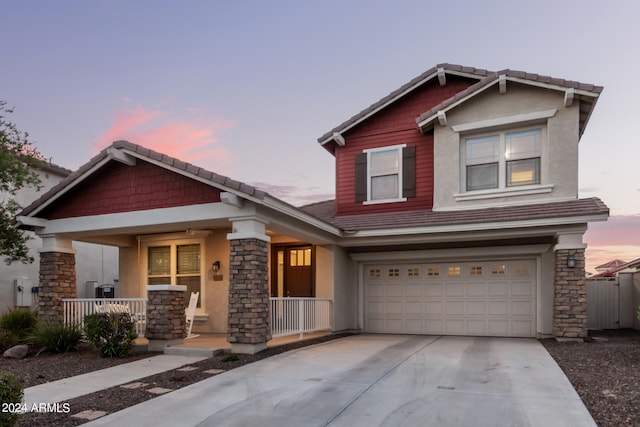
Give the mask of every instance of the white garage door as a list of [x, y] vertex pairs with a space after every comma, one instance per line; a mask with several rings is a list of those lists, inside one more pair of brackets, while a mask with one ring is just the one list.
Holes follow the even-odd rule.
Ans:
[[511, 261], [364, 265], [365, 307], [365, 331], [373, 333], [388, 333], [530, 337], [535, 336], [535, 260]]

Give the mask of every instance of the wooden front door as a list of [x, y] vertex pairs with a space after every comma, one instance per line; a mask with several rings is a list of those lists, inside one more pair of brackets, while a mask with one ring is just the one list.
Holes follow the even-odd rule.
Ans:
[[315, 297], [314, 270], [314, 254], [313, 247], [309, 245], [301, 246], [292, 246], [280, 245], [273, 248], [272, 258], [274, 261], [272, 265], [272, 281], [271, 292], [272, 296], [287, 297]]

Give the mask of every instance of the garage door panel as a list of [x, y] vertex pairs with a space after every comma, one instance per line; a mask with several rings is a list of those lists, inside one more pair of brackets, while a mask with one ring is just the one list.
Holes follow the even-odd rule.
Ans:
[[511, 301], [511, 316], [522, 316], [529, 317], [533, 315], [534, 307], [531, 301]]
[[487, 312], [487, 303], [484, 301], [466, 301], [466, 309], [465, 311], [467, 315], [474, 316], [486, 316]]
[[466, 334], [473, 335], [488, 335], [487, 321], [483, 319], [472, 319], [466, 321]]
[[532, 260], [478, 262], [394, 264], [390, 263], [365, 268], [364, 286], [365, 292], [365, 329], [370, 332], [391, 333], [508, 336], [535, 336], [536, 291], [536, 262]]
[[509, 305], [508, 301], [489, 301], [488, 306], [488, 315], [493, 316], [509, 316]]
[[465, 335], [465, 319], [445, 319], [445, 327], [444, 334], [453, 335]]
[[421, 334], [425, 333], [424, 328], [424, 319], [420, 318], [408, 318], [405, 322], [405, 327], [406, 333], [413, 334]]
[[444, 284], [442, 283], [427, 283], [424, 287], [425, 296], [428, 297], [443, 297], [444, 295]]
[[463, 283], [457, 283], [453, 282], [455, 283], [447, 283], [445, 287], [445, 295], [448, 297], [463, 297], [465, 294], [465, 284]]
[[383, 284], [369, 284], [367, 289], [369, 297], [383, 297], [385, 294], [385, 290], [386, 286]]
[[487, 321], [488, 327], [488, 335], [495, 336], [509, 336], [510, 334], [509, 322], [505, 319], [495, 319], [493, 320], [491, 319]]
[[441, 301], [426, 301], [424, 304], [425, 310], [425, 314], [429, 316], [440, 316], [444, 313], [443, 302]]
[[465, 306], [464, 301], [448, 301], [446, 302], [445, 303], [445, 314], [448, 316], [452, 315], [453, 316], [461, 316], [465, 314], [464, 312]]
[[488, 293], [487, 289], [488, 285], [483, 282], [476, 283], [470, 282], [465, 285], [466, 289], [465, 290], [465, 295], [468, 297], [486, 297]]
[[408, 315], [422, 315], [423, 313], [423, 303], [419, 301], [410, 301], [405, 303], [405, 313]]
[[385, 293], [387, 297], [403, 297], [404, 295], [404, 288], [402, 285], [398, 284], [391, 284], [386, 287], [386, 291]]
[[511, 284], [511, 295], [515, 297], [532, 297], [532, 292], [531, 285], [530, 281], [513, 281]]
[[509, 282], [505, 281], [499, 282], [493, 282], [488, 285], [488, 296], [492, 298], [499, 297], [509, 297]]
[[386, 303], [385, 310], [385, 314], [392, 315], [402, 315], [404, 312], [404, 302], [400, 300], [401, 301], [387, 301]]
[[409, 283], [405, 285], [405, 296], [408, 297], [422, 297], [424, 293], [424, 290], [425, 286], [421, 284], [417, 283]]

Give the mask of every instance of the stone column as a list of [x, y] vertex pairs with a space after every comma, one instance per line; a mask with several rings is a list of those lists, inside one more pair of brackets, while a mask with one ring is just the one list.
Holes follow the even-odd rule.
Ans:
[[587, 307], [585, 263], [585, 246], [581, 240], [583, 234], [579, 234], [579, 239], [574, 235], [568, 235], [559, 236], [555, 249], [554, 306], [553, 335], [558, 338], [583, 338], [587, 336]]
[[68, 239], [63, 239], [52, 237], [43, 237], [43, 247], [39, 250], [40, 256], [38, 305], [37, 309], [39, 320], [45, 323], [62, 323], [64, 310], [62, 299], [67, 298], [77, 298], [75, 262], [75, 251], [72, 247], [72, 241]]
[[151, 351], [163, 351], [166, 346], [182, 344], [186, 334], [185, 295], [187, 287], [180, 285], [171, 285], [147, 285], [148, 297], [146, 316], [146, 323], [145, 338], [149, 340], [148, 349]]
[[253, 354], [265, 349], [271, 337], [269, 289], [268, 272], [268, 245], [269, 237], [264, 234], [265, 228], [265, 223], [253, 217], [247, 218], [236, 218], [233, 223], [234, 229], [227, 237], [230, 242], [229, 306], [227, 339], [232, 345], [232, 352]]

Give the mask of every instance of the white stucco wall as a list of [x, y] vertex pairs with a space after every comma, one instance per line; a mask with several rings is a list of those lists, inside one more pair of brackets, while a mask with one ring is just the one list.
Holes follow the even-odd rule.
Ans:
[[[506, 94], [500, 94], [497, 86], [489, 89], [472, 100], [447, 112], [447, 126], [434, 125], [434, 210], [479, 207], [490, 205], [500, 205], [540, 200], [576, 198], [578, 193], [578, 136], [579, 114], [578, 102], [574, 102], [571, 107], [564, 107], [563, 93], [561, 92], [508, 83]], [[455, 195], [464, 190], [464, 185], [461, 181], [461, 170], [464, 165], [461, 159], [461, 141], [465, 136], [497, 130], [506, 130], [540, 123], [545, 124], [543, 128], [543, 139], [541, 184], [553, 184], [553, 190], [549, 193], [531, 194], [505, 197], [497, 196], [473, 200], [456, 200]], [[454, 131], [452, 126], [468, 124], [550, 110], [557, 110], [553, 117], [532, 122], [524, 122], [461, 132]]]
[[353, 330], [357, 329], [357, 270], [356, 263], [349, 257], [346, 249], [333, 245], [316, 246], [316, 297], [333, 298], [334, 324], [334, 331]]

